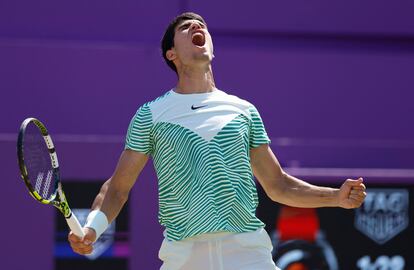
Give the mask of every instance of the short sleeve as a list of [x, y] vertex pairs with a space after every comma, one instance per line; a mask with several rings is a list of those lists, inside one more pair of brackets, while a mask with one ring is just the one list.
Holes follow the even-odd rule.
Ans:
[[250, 115], [250, 123], [249, 142], [249, 146], [250, 148], [254, 148], [259, 146], [263, 144], [269, 144], [270, 140], [265, 129], [263, 122], [259, 113], [255, 107], [251, 106], [249, 109]]
[[125, 149], [129, 149], [147, 154], [152, 154], [152, 145], [151, 136], [150, 136], [153, 123], [152, 122], [152, 116], [151, 111], [148, 105], [144, 105], [139, 108], [137, 112], [132, 119], [129, 126], [127, 133], [125, 145]]

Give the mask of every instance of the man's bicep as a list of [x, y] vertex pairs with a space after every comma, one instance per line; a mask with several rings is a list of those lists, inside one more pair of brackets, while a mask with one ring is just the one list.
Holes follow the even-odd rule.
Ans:
[[271, 192], [271, 190], [278, 189], [279, 181], [283, 175], [283, 171], [276, 157], [273, 153], [271, 149], [268, 144], [263, 144], [259, 146], [250, 149], [250, 161], [253, 172], [255, 176], [264, 189], [265, 189], [266, 193]]
[[274, 169], [278, 170], [282, 170], [279, 162], [268, 144], [263, 144], [259, 146], [254, 148], [250, 148], [250, 162], [252, 166], [253, 169], [256, 168], [261, 171], [268, 171]]
[[137, 151], [126, 149], [122, 153], [119, 159], [117, 166], [113, 175], [111, 179], [111, 186], [121, 192], [129, 192], [148, 160], [148, 155]]

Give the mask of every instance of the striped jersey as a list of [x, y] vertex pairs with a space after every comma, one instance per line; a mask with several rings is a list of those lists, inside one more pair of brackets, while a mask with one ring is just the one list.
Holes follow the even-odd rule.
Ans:
[[151, 155], [158, 178], [159, 204], [159, 221], [165, 228], [168, 240], [179, 240], [200, 234], [221, 231], [240, 232], [253, 231], [265, 225], [254, 215], [259, 202], [250, 164], [250, 149], [270, 142], [258, 111], [251, 103], [217, 89], [211, 92], [196, 94], [180, 94], [170, 90], [162, 96], [141, 106], [131, 121], [128, 129], [125, 148]]

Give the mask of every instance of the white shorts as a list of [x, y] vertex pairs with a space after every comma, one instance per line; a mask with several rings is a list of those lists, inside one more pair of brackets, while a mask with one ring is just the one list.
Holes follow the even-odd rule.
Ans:
[[165, 238], [162, 243], [159, 253], [159, 258], [164, 262], [160, 270], [274, 270], [278, 269], [273, 262], [271, 253], [272, 249], [271, 241], [266, 231], [262, 228], [252, 232], [238, 233], [222, 232], [205, 234], [189, 238], [179, 241], [171, 241]]

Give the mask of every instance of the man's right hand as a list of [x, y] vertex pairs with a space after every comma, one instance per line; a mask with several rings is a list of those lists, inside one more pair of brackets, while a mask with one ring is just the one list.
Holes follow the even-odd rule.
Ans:
[[68, 235], [68, 240], [73, 251], [81, 255], [86, 255], [92, 253], [93, 249], [92, 245], [96, 239], [96, 233], [93, 229], [89, 228], [83, 228], [85, 235], [83, 238], [81, 238], [77, 236], [72, 232], [71, 231]]

